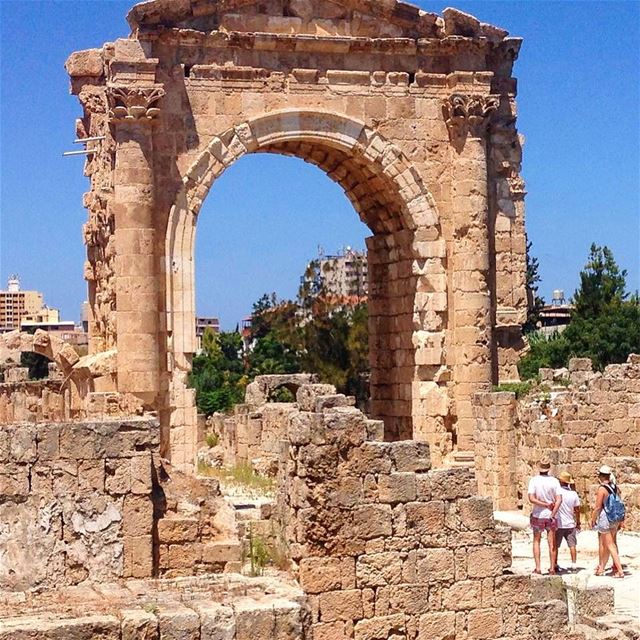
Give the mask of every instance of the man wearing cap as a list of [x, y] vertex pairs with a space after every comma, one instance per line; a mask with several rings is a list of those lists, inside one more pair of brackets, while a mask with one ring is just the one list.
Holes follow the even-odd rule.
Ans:
[[569, 547], [573, 571], [577, 570], [577, 532], [580, 528], [580, 507], [581, 503], [578, 494], [572, 487], [574, 481], [570, 473], [565, 470], [559, 474], [561, 502], [557, 517], [558, 528], [555, 535], [557, 547], [559, 549], [564, 539]]
[[539, 475], [530, 479], [528, 487], [528, 499], [533, 506], [530, 518], [530, 522], [533, 532], [533, 552], [535, 564], [535, 574], [541, 574], [541, 561], [540, 546], [542, 534], [546, 530], [549, 550], [550, 562], [549, 574], [556, 575], [557, 555], [557, 548], [555, 540], [555, 533], [557, 528], [556, 515], [562, 501], [560, 484], [557, 478], [549, 475], [551, 463], [545, 459], [539, 463]]

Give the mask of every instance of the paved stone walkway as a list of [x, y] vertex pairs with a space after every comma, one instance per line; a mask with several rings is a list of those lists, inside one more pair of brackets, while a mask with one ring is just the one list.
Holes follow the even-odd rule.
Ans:
[[[617, 579], [607, 576], [598, 577], [594, 575], [598, 560], [598, 545], [597, 532], [585, 529], [578, 534], [578, 571], [574, 573], [564, 573], [561, 578], [568, 584], [582, 588], [595, 585], [610, 586], [614, 588], [615, 606], [615, 614], [631, 617], [640, 622], [640, 533], [621, 531], [618, 535], [618, 540], [621, 559], [626, 575], [626, 579]], [[495, 512], [495, 519], [509, 525], [513, 528], [512, 541], [513, 570], [517, 573], [530, 573], [534, 567], [532, 551], [532, 535], [528, 523], [528, 518], [519, 512]], [[564, 543], [559, 552], [558, 563], [560, 567], [569, 568], [571, 564], [568, 549]], [[543, 539], [542, 567], [548, 569], [548, 557], [546, 545]]]

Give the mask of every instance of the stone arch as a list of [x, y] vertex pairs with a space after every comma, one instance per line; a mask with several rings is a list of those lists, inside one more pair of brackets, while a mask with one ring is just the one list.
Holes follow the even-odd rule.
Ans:
[[247, 386], [245, 394], [245, 403], [252, 406], [258, 406], [270, 402], [274, 393], [280, 389], [284, 388], [291, 392], [295, 399], [298, 390], [301, 386], [313, 384], [318, 382], [316, 374], [277, 374], [275, 375], [264, 375], [258, 376]]
[[192, 422], [193, 418], [184, 417], [193, 405], [193, 398], [186, 384], [191, 356], [196, 350], [195, 329], [194, 245], [197, 216], [208, 193], [217, 178], [232, 164], [247, 153], [276, 153], [296, 156], [319, 167], [342, 187], [362, 220], [374, 233], [368, 241], [370, 281], [370, 356], [372, 364], [372, 414], [384, 419], [389, 438], [418, 437], [427, 431], [424, 423], [432, 418], [446, 416], [446, 391], [434, 380], [438, 371], [445, 367], [444, 334], [446, 324], [447, 292], [445, 267], [446, 249], [435, 204], [418, 173], [400, 149], [361, 121], [333, 113], [307, 110], [283, 110], [248, 120], [214, 137], [189, 168], [170, 213], [165, 240], [167, 342], [170, 396], [168, 406], [175, 417], [173, 427]]

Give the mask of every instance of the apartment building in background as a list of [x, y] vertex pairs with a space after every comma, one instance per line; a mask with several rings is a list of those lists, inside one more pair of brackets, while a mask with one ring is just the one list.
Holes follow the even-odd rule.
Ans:
[[23, 321], [38, 322], [59, 322], [59, 314], [57, 310], [48, 308], [44, 303], [43, 294], [37, 291], [21, 289], [18, 275], [11, 275], [8, 280], [7, 290], [0, 290], [0, 332], [6, 332], [20, 329]]
[[305, 274], [301, 279], [302, 291], [311, 296], [322, 296], [334, 298], [353, 304], [366, 301], [368, 293], [368, 265], [366, 252], [360, 252], [347, 246], [335, 255], [327, 255], [319, 248], [319, 257], [308, 264]]

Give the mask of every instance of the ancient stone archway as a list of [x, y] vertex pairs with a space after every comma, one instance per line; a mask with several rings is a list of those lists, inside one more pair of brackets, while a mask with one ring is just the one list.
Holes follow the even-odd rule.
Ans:
[[84, 233], [90, 252], [85, 272], [90, 284], [92, 352], [118, 347], [118, 391], [134, 394], [162, 417], [165, 453], [177, 464], [191, 464], [195, 445], [193, 392], [185, 385], [194, 347], [193, 240], [198, 211], [211, 186], [224, 169], [246, 153], [268, 152], [294, 155], [319, 166], [344, 189], [369, 229], [372, 390], [374, 417], [384, 418], [387, 437], [428, 439], [436, 462], [455, 450], [469, 451], [473, 444], [472, 394], [503, 378], [513, 378], [525, 308], [525, 247], [519, 139], [515, 127], [515, 83], [510, 72], [521, 42], [503, 31], [449, 8], [442, 19], [404, 3], [316, 0], [270, 0], [260, 3], [243, 0], [154, 0], [136, 6], [129, 15], [133, 36], [98, 49], [74, 54], [66, 64], [86, 113], [77, 128], [80, 136], [97, 137], [86, 168], [93, 186], [84, 200], [91, 214]]
[[[246, 153], [269, 152], [297, 156], [318, 166], [343, 187], [358, 213], [374, 234], [368, 241], [370, 267], [373, 277], [370, 305], [370, 353], [374, 368], [372, 387], [372, 408], [376, 416], [385, 420], [388, 438], [410, 438], [420, 429], [419, 418], [428, 415], [411, 399], [420, 386], [430, 387], [433, 394], [439, 392], [432, 375], [444, 364], [442, 344], [446, 304], [445, 249], [434, 204], [415, 170], [400, 150], [360, 121], [327, 112], [290, 110], [268, 114], [236, 126], [214, 137], [183, 178], [183, 185], [169, 218], [165, 250], [167, 281], [167, 330], [170, 337], [172, 406], [178, 407], [179, 398], [186, 398], [185, 412], [189, 412], [191, 399], [186, 384], [192, 354], [196, 351], [195, 323], [194, 246], [197, 216], [207, 192], [225, 169]], [[387, 318], [392, 314], [407, 321], [407, 330], [398, 333], [399, 340], [393, 345]], [[404, 264], [407, 273], [403, 276], [391, 272], [387, 266]], [[430, 369], [427, 379], [422, 381], [415, 365]], [[393, 293], [403, 287], [406, 291], [399, 301]], [[395, 261], [389, 257], [392, 251], [397, 254]], [[179, 425], [174, 425], [173, 434], [178, 433]]]

